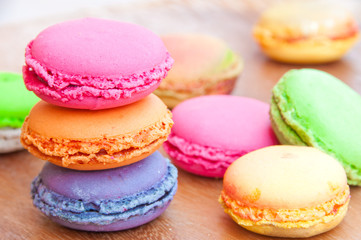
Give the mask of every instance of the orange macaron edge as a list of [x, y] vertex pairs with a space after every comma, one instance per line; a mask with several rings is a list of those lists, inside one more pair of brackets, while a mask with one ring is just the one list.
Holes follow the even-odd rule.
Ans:
[[22, 128], [21, 141], [24, 147], [35, 156], [39, 158], [53, 163], [59, 166], [79, 170], [95, 170], [108, 169], [127, 165], [145, 158], [158, 149], [167, 138], [173, 124], [171, 112], [167, 108], [165, 104], [155, 95], [151, 94], [145, 98], [134, 103], [125, 106], [109, 109], [93, 111], [91, 110], [78, 110], [60, 107], [41, 101], [35, 105], [26, 119]]

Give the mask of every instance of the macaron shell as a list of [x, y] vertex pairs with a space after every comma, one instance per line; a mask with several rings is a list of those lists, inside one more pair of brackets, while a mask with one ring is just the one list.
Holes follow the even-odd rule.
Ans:
[[318, 64], [330, 62], [335, 61], [339, 59], [357, 42], [359, 38], [359, 34], [355, 34], [354, 36], [345, 39], [327, 40], [320, 41], [316, 39], [311, 39], [301, 40], [296, 42], [292, 42], [280, 41], [276, 39], [268, 38], [262, 38], [258, 40], [263, 52], [270, 58], [280, 62], [298, 64]]
[[341, 6], [325, 1], [302, 2], [298, 1], [289, 1], [289, 2], [278, 4], [268, 9], [263, 13], [253, 30], [253, 34], [256, 40], [260, 45], [264, 53], [273, 59], [281, 62], [303, 64], [313, 64], [329, 62], [337, 60], [343, 56], [358, 40], [358, 29], [356, 20], [349, 11]]
[[112, 168], [126, 165], [141, 160], [157, 150], [166, 139], [170, 132], [173, 122], [171, 118], [171, 114], [162, 101], [154, 95], [150, 95], [145, 98], [135, 103], [121, 107], [103, 110], [94, 111], [88, 110], [78, 110], [60, 107], [41, 101], [34, 107], [23, 125], [21, 139], [23, 146], [35, 156], [63, 167], [81, 170], [96, 170]]
[[197, 81], [202, 81], [201, 78], [215, 71], [221, 64], [226, 54], [230, 51], [224, 42], [216, 38], [207, 35], [191, 34], [176, 34], [172, 35], [166, 35], [161, 37], [166, 47], [169, 51], [171, 55], [176, 61], [172, 69], [169, 73], [167, 77], [163, 82], [161, 86], [172, 85], [175, 87], [178, 85], [182, 85], [186, 83], [192, 83], [196, 85]]
[[288, 40], [312, 37], [314, 36], [321, 37], [323, 36], [334, 39], [348, 37], [358, 31], [356, 22], [350, 11], [343, 6], [325, 1], [302, 2], [296, 1], [289, 1], [284, 3], [274, 5], [262, 13], [257, 26], [268, 30], [271, 35], [278, 38]]
[[187, 171], [201, 176], [221, 178], [229, 165], [235, 160], [241, 156], [251, 151], [278, 143], [277, 139], [272, 130], [268, 115], [270, 105], [254, 99], [236, 96], [224, 95], [213, 95], [211, 96], [203, 96], [187, 100], [179, 104], [173, 110], [173, 119], [175, 124], [167, 140], [163, 145], [164, 149], [169, 155], [177, 166]]
[[[276, 144], [278, 142], [275, 137], [271, 128], [268, 115], [269, 109], [269, 105], [255, 99], [235, 96], [221, 95], [214, 95], [212, 96], [204, 96], [188, 100], [179, 105], [172, 111], [173, 117], [173, 121], [176, 123], [172, 129], [172, 133], [179, 137], [185, 139], [189, 142], [208, 147], [214, 147], [225, 150], [244, 151], [251, 151], [263, 147]], [[255, 127], [247, 127], [251, 121]]]
[[23, 147], [20, 142], [20, 137], [21, 131], [19, 128], [13, 129], [15, 128], [0, 128], [0, 154], [3, 153], [9, 153], [15, 151], [21, 150], [24, 148]]
[[314, 148], [308, 147], [278, 145], [257, 150], [245, 155], [234, 162], [231, 165], [227, 170], [224, 177], [224, 191], [230, 197], [235, 200], [252, 207], [278, 209], [294, 209], [311, 207], [328, 201], [332, 199], [347, 188], [347, 179], [343, 168], [335, 159]]
[[59, 107], [47, 103], [43, 101], [39, 102], [31, 111], [28, 118], [28, 128], [42, 136], [54, 138], [61, 138], [77, 140], [106, 137], [112, 137], [134, 132], [139, 130], [161, 120], [163, 116], [167, 113], [167, 108], [158, 97], [152, 94], [147, 97], [135, 103], [120, 107], [97, 111], [81, 110]]
[[20, 128], [25, 118], [29, 113], [34, 104], [36, 104], [40, 99], [34, 95], [34, 93], [27, 91], [25, 87], [23, 82], [22, 75], [17, 73], [4, 72], [0, 72], [0, 128], [5, 127]]
[[43, 31], [32, 41], [28, 45], [25, 52], [25, 60], [26, 64], [23, 68], [25, 86], [44, 100], [56, 105], [79, 109], [90, 109], [94, 110], [110, 108], [125, 105], [137, 101], [146, 96], [156, 89], [171, 67], [174, 61], [170, 56], [160, 38], [146, 28], [134, 24], [95, 18], [84, 18], [60, 23], [49, 27]]
[[[341, 223], [345, 216], [347, 212], [348, 208], [348, 204], [343, 207], [340, 210], [336, 215], [329, 217], [333, 217], [332, 218], [309, 227], [289, 228], [285, 228], [267, 224], [263, 224], [247, 226], [241, 225], [245, 228], [250, 231], [260, 234], [268, 236], [276, 237], [293, 238], [304, 238], [314, 236], [328, 231], [334, 228]], [[236, 218], [232, 218], [236, 221], [237, 223]]]
[[34, 41], [31, 50], [32, 56], [42, 65], [49, 69], [59, 71], [63, 74], [110, 77], [119, 76], [119, 74], [126, 76], [152, 69], [156, 65], [160, 64], [165, 60], [167, 51], [160, 38], [150, 31], [143, 27], [130, 23], [121, 22], [110, 20], [91, 18], [85, 18], [65, 22], [51, 26], [41, 32]]
[[70, 223], [59, 218], [55, 217], [50, 217], [51, 220], [59, 224], [72, 229], [78, 230], [98, 232], [104, 232], [119, 231], [133, 228], [138, 227], [145, 224], [150, 222], [159, 217], [169, 206], [170, 202], [168, 202], [165, 206], [159, 207], [140, 216], [134, 216], [125, 221], [119, 221], [112, 223], [108, 225], [82, 224], [78, 224]]
[[132, 228], [146, 223], [158, 217], [168, 206], [174, 195], [177, 188], [177, 171], [175, 167], [158, 152], [157, 152], [139, 162], [127, 166], [104, 171], [81, 172], [59, 167], [49, 163], [46, 164], [39, 175], [32, 183], [32, 195], [35, 206], [54, 221], [68, 227], [79, 230], [94, 231], [117, 231]]
[[166, 139], [162, 139], [154, 143], [149, 146], [143, 148], [142, 151], [143, 153], [128, 155], [120, 159], [120, 160], [110, 157], [111, 158], [110, 162], [102, 161], [91, 160], [87, 162], [79, 161], [78, 162], [74, 161], [71, 163], [65, 163], [61, 157], [55, 156], [47, 155], [43, 153], [36, 148], [31, 146], [26, 148], [30, 153], [36, 157], [50, 162], [55, 165], [66, 168], [75, 170], [84, 171], [106, 170], [126, 166], [137, 162], [142, 160], [152, 154], [160, 148], [162, 144]]
[[[298, 70], [291, 70], [285, 74], [273, 89], [273, 97], [274, 105], [277, 105], [277, 109], [273, 111], [272, 118], [277, 119], [277, 114], [279, 113], [283, 122], [279, 124], [282, 121], [275, 121], [275, 125], [276, 131], [281, 131], [285, 140], [289, 143], [297, 144], [301, 142], [306, 145], [313, 146], [333, 156], [342, 163], [346, 170], [351, 184], [360, 184], [361, 180], [360, 176], [358, 172], [361, 167], [361, 161], [359, 161], [361, 154], [361, 150], [357, 143], [361, 141], [359, 130], [359, 122], [361, 118], [361, 99], [360, 95], [345, 84], [331, 75], [321, 71], [310, 69], [302, 69]], [[295, 134], [288, 134], [284, 129], [291, 129]]]
[[[23, 69], [25, 83], [29, 90], [34, 92], [38, 97], [47, 102], [55, 105], [68, 108], [97, 110], [113, 108], [130, 104], [138, 101], [144, 98], [153, 92], [160, 84], [160, 79], [147, 83], [146, 85], [131, 89], [118, 90], [110, 89], [111, 90], [103, 89], [89, 88], [83, 91], [81, 86], [77, 90], [73, 89], [71, 96], [78, 96], [76, 97], [62, 97], [58, 92], [58, 91], [51, 88], [45, 83], [39, 79], [35, 72], [31, 71], [25, 66]], [[98, 80], [92, 79], [95, 83]], [[107, 97], [101, 97], [102, 95]]]
[[233, 89], [237, 79], [243, 69], [243, 62], [241, 58], [227, 46], [225, 42], [220, 39], [209, 35], [195, 34], [182, 34], [171, 34], [162, 36], [163, 41], [173, 58], [175, 59], [175, 63], [165, 79], [164, 79], [155, 93], [165, 102], [168, 107], [173, 108], [179, 103], [190, 98], [204, 95], [219, 94], [229, 94]]
[[167, 172], [167, 163], [164, 158], [159, 152], [155, 152], [155, 153], [144, 159], [144, 160], [122, 168], [111, 169], [104, 171], [76, 171], [58, 167], [50, 163], [46, 163], [40, 174], [43, 184], [50, 190], [63, 196], [74, 199], [81, 199], [85, 201], [92, 201], [104, 199], [112, 199], [121, 198], [126, 196], [135, 194], [140, 191], [149, 188], [161, 180]]

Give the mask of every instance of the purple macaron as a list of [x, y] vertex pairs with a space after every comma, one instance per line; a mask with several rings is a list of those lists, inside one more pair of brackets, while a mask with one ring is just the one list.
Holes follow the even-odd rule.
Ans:
[[56, 222], [67, 227], [79, 230], [92, 231], [117, 231], [136, 227], [151, 221], [161, 215], [170, 203], [177, 190], [177, 169], [165, 158], [158, 152], [156, 152], [141, 161], [122, 167], [108, 170], [94, 171], [78, 171], [59, 167], [50, 163], [46, 164], [39, 175], [32, 181], [31, 191], [34, 205], [42, 212]]

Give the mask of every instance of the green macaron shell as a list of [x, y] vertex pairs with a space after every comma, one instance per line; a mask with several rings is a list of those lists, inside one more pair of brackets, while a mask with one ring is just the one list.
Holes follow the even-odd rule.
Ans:
[[22, 125], [26, 116], [28, 115], [31, 109], [39, 100], [39, 99], [34, 93], [27, 90], [23, 82], [22, 76], [21, 74], [5, 72], [0, 72], [0, 128], [6, 127], [15, 128], [20, 128]]
[[306, 145], [293, 129], [290, 127], [285, 123], [274, 99], [272, 98], [270, 107], [271, 123], [273, 129], [280, 143], [286, 145], [297, 145], [304, 146]]
[[345, 169], [348, 176], [348, 183], [354, 185], [361, 185], [361, 130], [360, 126], [361, 118], [361, 96], [341, 81], [329, 74], [318, 70], [310, 69], [301, 69], [288, 71], [276, 85], [273, 89], [273, 97], [271, 103], [271, 118], [273, 127], [281, 143], [286, 144], [313, 146], [333, 156], [341, 162]]

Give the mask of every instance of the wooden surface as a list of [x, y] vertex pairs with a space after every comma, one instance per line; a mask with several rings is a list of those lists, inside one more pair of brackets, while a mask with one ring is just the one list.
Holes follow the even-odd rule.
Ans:
[[[223, 211], [217, 200], [222, 187], [222, 180], [199, 177], [179, 170], [179, 189], [169, 208], [155, 221], [134, 229], [110, 233], [94, 233], [71, 230], [52, 222], [33, 207], [30, 197], [30, 182], [39, 173], [44, 162], [34, 157], [24, 150], [16, 153], [0, 155], [0, 239], [139, 239], [269, 239], [269, 238], [246, 231], [233, 222]], [[214, 35], [227, 41], [232, 48], [245, 59], [245, 69], [238, 81], [234, 94], [256, 98], [268, 102], [271, 96], [271, 90], [277, 81], [287, 70], [301, 66], [278, 64], [264, 57], [252, 39], [251, 29], [260, 11], [266, 6], [268, 1], [198, 1], [151, 1], [117, 5], [81, 10], [68, 15], [54, 16], [22, 23], [0, 26], [0, 70], [21, 71], [25, 46], [33, 38], [46, 26], [69, 19], [89, 16], [109, 18], [139, 23], [159, 34], [173, 32], [200, 32]], [[361, 94], [361, 44], [359, 43], [340, 61], [325, 65], [309, 66], [329, 72], [344, 81]], [[310, 239], [361, 239], [361, 188], [351, 187], [352, 198], [348, 214], [340, 225], [329, 232]], [[361, 12], [357, 5], [356, 12]]]

